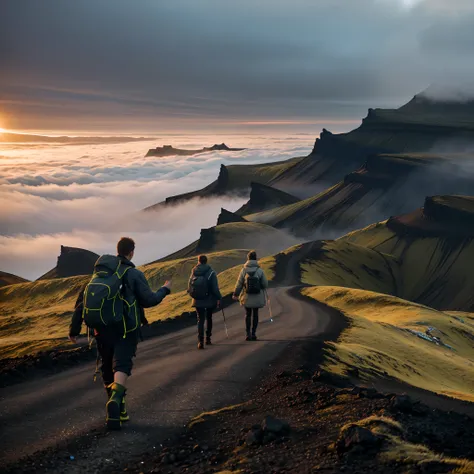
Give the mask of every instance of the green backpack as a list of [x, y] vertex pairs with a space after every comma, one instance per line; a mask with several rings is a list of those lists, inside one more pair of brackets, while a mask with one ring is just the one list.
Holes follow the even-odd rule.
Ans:
[[123, 278], [127, 271], [130, 267], [122, 264], [121, 260], [117, 257], [110, 255], [103, 255], [97, 260], [92, 277], [85, 289], [83, 302], [84, 302], [83, 316], [85, 324], [89, 327], [95, 329], [123, 322], [125, 328], [124, 308], [125, 300], [122, 296], [123, 292]]

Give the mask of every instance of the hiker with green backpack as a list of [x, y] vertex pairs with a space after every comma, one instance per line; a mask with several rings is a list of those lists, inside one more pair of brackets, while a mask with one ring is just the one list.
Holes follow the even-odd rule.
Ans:
[[259, 320], [259, 309], [265, 307], [266, 303], [266, 291], [268, 287], [268, 281], [263, 271], [260, 267], [257, 260], [257, 256], [255, 251], [248, 252], [247, 261], [239, 274], [233, 295], [233, 299], [240, 302], [245, 308], [246, 312], [246, 341], [257, 341], [256, 332]]
[[122, 422], [129, 420], [125, 404], [125, 396], [127, 380], [131, 373], [140, 333], [140, 326], [147, 323], [143, 309], [158, 305], [170, 292], [172, 283], [168, 281], [157, 292], [152, 291], [143, 273], [137, 269], [131, 261], [134, 255], [135, 244], [132, 239], [123, 236], [117, 244], [117, 256], [103, 255], [95, 262], [94, 272], [91, 279], [78, 296], [69, 331], [69, 338], [74, 344], [81, 331], [82, 321], [93, 331], [96, 340], [98, 352], [102, 360], [101, 372], [108, 399], [106, 406], [106, 420], [108, 429], [120, 429]]
[[212, 345], [211, 341], [213, 322], [212, 318], [214, 310], [219, 308], [221, 304], [222, 296], [220, 292], [216, 273], [208, 264], [207, 256], [201, 254], [198, 258], [198, 264], [193, 268], [189, 280], [187, 293], [194, 299], [192, 305], [196, 310], [197, 315], [198, 337], [198, 349], [204, 349], [204, 324], [207, 319], [206, 338], [206, 345]]

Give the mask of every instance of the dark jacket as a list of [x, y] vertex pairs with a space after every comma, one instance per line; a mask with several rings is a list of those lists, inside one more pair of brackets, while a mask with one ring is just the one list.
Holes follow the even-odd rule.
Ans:
[[[140, 270], [136, 269], [134, 264], [130, 261], [123, 257], [119, 257], [123, 265], [129, 267], [123, 278], [125, 289], [124, 296], [131, 305], [136, 300], [138, 309], [140, 313], [140, 320], [141, 324], [148, 324], [148, 321], [146, 320], [143, 308], [148, 308], [158, 305], [170, 292], [169, 288], [163, 287], [155, 292], [152, 291], [145, 276]], [[77, 299], [70, 327], [69, 334], [72, 338], [80, 335], [83, 319], [83, 298], [86, 285], [81, 290]], [[107, 265], [107, 256], [101, 257], [103, 264]], [[100, 329], [96, 332], [100, 333]], [[114, 265], [113, 270], [116, 270]]]
[[[247, 308], [262, 308], [266, 305], [267, 299], [266, 291], [268, 287], [268, 281], [263, 271], [256, 260], [248, 260], [242, 269], [237, 280], [234, 292], [234, 296], [240, 297], [240, 301], [241, 305]], [[261, 291], [257, 294], [247, 294], [245, 287], [245, 278], [248, 273], [254, 273], [260, 279]]]
[[199, 264], [194, 267], [191, 273], [188, 285], [188, 293], [192, 292], [191, 291], [191, 286], [192, 280], [194, 276], [203, 276], [208, 279], [209, 294], [207, 298], [198, 300], [193, 299], [192, 306], [198, 308], [215, 308], [217, 305], [217, 301], [221, 301], [222, 297], [219, 289], [217, 275], [208, 264]]

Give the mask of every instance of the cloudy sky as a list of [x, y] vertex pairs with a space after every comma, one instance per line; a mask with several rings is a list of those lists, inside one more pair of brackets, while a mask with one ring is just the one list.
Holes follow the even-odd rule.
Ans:
[[[192, 156], [155, 158], [144, 156], [148, 148], [156, 145], [156, 141], [73, 146], [41, 145], [17, 145], [3, 146], [0, 150], [0, 252], [2, 259], [0, 270], [34, 279], [54, 267], [61, 245], [85, 248], [100, 254], [114, 252], [116, 242], [121, 235], [128, 235], [135, 239], [137, 247], [134, 263], [141, 264], [155, 260], [181, 248], [199, 238], [200, 229], [215, 226], [221, 207], [237, 210], [247, 199], [233, 197], [191, 202], [150, 214], [142, 214], [137, 211], [153, 204], [163, 201], [166, 197], [201, 188], [216, 179], [221, 164], [246, 164], [275, 161], [308, 154], [312, 148], [313, 136], [301, 134], [291, 137], [227, 136], [234, 146], [248, 146], [246, 150], [233, 153], [215, 152]], [[217, 137], [211, 135], [167, 136], [167, 143], [183, 147], [196, 147], [198, 143], [214, 143]]]
[[14, 129], [86, 130], [95, 129], [123, 130], [190, 129], [270, 125], [274, 122], [292, 122], [302, 127], [323, 120], [330, 124], [352, 120], [365, 114], [367, 107], [399, 105], [432, 82], [465, 81], [473, 77], [474, 25], [474, 0], [89, 0], [74, 1], [54, 0], [1, 0], [0, 5], [0, 127]]

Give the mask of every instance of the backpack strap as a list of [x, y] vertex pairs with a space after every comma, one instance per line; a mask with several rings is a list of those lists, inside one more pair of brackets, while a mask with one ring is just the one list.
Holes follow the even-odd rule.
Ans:
[[209, 282], [212, 275], [214, 272], [215, 271], [211, 270], [208, 277], [208, 280]]

